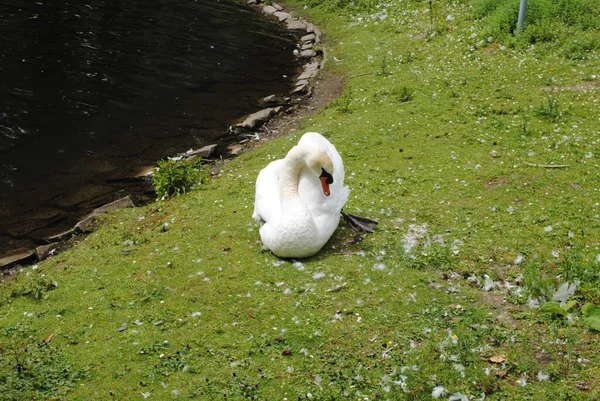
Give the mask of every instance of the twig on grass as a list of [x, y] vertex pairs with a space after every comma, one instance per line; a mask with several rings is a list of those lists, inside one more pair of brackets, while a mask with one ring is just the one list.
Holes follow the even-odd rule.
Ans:
[[522, 162], [525, 164], [529, 166], [535, 167], [548, 168], [568, 168], [571, 166], [569, 165], [553, 165], [537, 164], [526, 162]]
[[370, 72], [366, 72], [368, 73], [363, 73], [355, 75], [349, 77], [348, 80], [359, 77], [368, 75], [372, 75], [374, 73]]

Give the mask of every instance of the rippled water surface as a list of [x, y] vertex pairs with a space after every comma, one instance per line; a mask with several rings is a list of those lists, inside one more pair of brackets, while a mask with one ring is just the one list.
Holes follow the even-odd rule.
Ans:
[[257, 110], [257, 100], [269, 94], [286, 92], [291, 82], [283, 76], [293, 76], [297, 67], [293, 58], [294, 40], [279, 26], [233, 0], [95, 0], [51, 1], [17, 0], [0, 3], [0, 253], [18, 246], [29, 246], [43, 238], [69, 228], [83, 215], [102, 204], [129, 193], [140, 193], [139, 184], [122, 182], [143, 167], [152, 165], [162, 157], [211, 143], [223, 134], [231, 120]]

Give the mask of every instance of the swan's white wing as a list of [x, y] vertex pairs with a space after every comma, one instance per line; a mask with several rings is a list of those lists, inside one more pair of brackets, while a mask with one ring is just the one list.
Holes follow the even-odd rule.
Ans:
[[253, 218], [262, 225], [265, 223], [277, 225], [281, 212], [281, 206], [279, 188], [279, 173], [283, 160], [277, 160], [272, 162], [266, 167], [259, 172], [256, 182], [255, 204]]

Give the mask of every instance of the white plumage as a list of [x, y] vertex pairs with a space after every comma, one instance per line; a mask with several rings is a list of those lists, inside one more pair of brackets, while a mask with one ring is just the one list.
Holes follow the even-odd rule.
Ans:
[[341, 157], [335, 148], [326, 138], [315, 132], [310, 132], [303, 135], [298, 144], [289, 151], [285, 158], [272, 162], [259, 173], [256, 183], [255, 207], [253, 217], [260, 225], [260, 235], [264, 246], [278, 256], [286, 258], [302, 258], [314, 255], [323, 247], [338, 226], [341, 210], [349, 197], [349, 188], [344, 185], [344, 169]]

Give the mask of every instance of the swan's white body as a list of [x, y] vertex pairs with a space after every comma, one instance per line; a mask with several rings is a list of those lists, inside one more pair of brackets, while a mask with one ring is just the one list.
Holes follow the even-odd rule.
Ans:
[[[293, 147], [283, 159], [272, 162], [259, 173], [256, 183], [255, 207], [253, 217], [260, 225], [260, 235], [264, 246], [278, 256], [286, 258], [302, 258], [314, 255], [323, 247], [338, 226], [341, 210], [349, 195], [349, 188], [343, 184], [344, 178], [344, 169], [341, 157], [333, 145], [319, 133], [309, 132], [302, 136], [297, 146]], [[325, 193], [325, 184], [321, 185], [319, 174], [322, 170], [334, 178], [329, 187], [329, 197]]]

